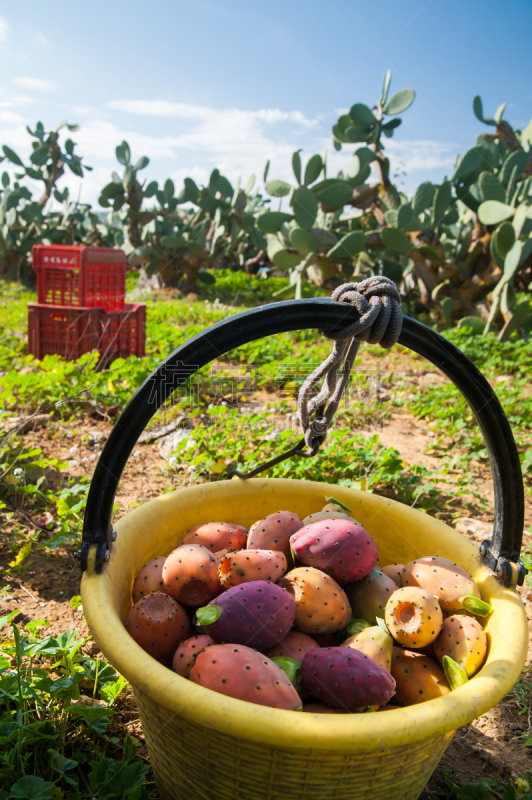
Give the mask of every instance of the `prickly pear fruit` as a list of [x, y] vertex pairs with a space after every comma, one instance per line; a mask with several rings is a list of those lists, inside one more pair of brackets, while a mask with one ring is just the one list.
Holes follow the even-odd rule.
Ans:
[[130, 610], [125, 621], [125, 626], [129, 633], [138, 645], [154, 658], [162, 663], [169, 664], [180, 642], [187, 638], [190, 632], [190, 623], [185, 610], [180, 604], [166, 594], [159, 592], [154, 592], [138, 601]]
[[405, 565], [397, 563], [381, 567], [381, 571], [388, 577], [400, 588], [401, 586], [401, 575]]
[[167, 593], [162, 578], [162, 570], [167, 557], [165, 556], [153, 559], [144, 565], [138, 574], [133, 584], [132, 593], [133, 603], [135, 604], [144, 597], [153, 592], [158, 592]]
[[288, 568], [294, 564], [290, 548], [290, 536], [303, 526], [301, 519], [296, 514], [289, 511], [279, 511], [265, 517], [252, 525], [248, 534], [247, 549], [268, 549], [282, 552], [286, 556]]
[[442, 664], [444, 656], [448, 656], [458, 663], [465, 671], [469, 677], [475, 674], [480, 668], [485, 658], [487, 650], [487, 636], [477, 620], [465, 615], [454, 615], [444, 620], [442, 629], [434, 644], [435, 655]]
[[222, 588], [218, 578], [219, 561], [211, 551], [201, 545], [182, 545], [174, 550], [166, 559], [163, 569], [163, 579], [167, 593], [186, 606], [198, 607], [208, 602], [220, 592]]
[[215, 552], [214, 554], [219, 561], [221, 561], [224, 556], [237, 552], [239, 552], [236, 548], [232, 547], [234, 548], [224, 548], [220, 550]]
[[345, 593], [335, 580], [321, 571], [312, 567], [300, 567], [289, 572], [281, 580], [278, 585], [287, 590], [296, 602], [297, 610], [294, 627], [310, 635], [334, 633], [345, 628], [351, 616], [350, 606]]
[[385, 705], [395, 692], [395, 681], [388, 670], [379, 665], [368, 656], [355, 649], [341, 647], [316, 649], [307, 653], [303, 661], [301, 675], [303, 687], [315, 697], [332, 707], [352, 709], [361, 708], [372, 705]]
[[396, 682], [396, 691], [395, 702], [405, 705], [410, 705], [440, 697], [450, 692], [450, 688], [442, 668], [437, 662], [424, 655], [395, 647], [393, 648], [391, 673]]
[[295, 630], [290, 630], [280, 643], [264, 651], [264, 654], [270, 658], [279, 657], [285, 657], [297, 660], [301, 663], [306, 654], [319, 646], [314, 639], [302, 632]]
[[377, 561], [377, 544], [367, 531], [355, 522], [337, 519], [331, 519], [312, 523], [302, 528], [290, 537], [290, 545], [298, 561], [304, 565], [317, 568], [330, 575], [337, 581], [346, 582], [358, 581], [372, 571]]
[[348, 709], [334, 708], [321, 703], [309, 703], [303, 705], [303, 712], [323, 714], [346, 714], [351, 712]]
[[341, 511], [335, 511], [327, 508], [322, 511], [313, 513], [303, 519], [303, 525], [306, 526], [312, 523], [325, 520], [339, 519], [357, 523], [355, 519], [345, 512]]
[[354, 617], [363, 619], [375, 626], [377, 617], [384, 618], [384, 610], [389, 599], [397, 589], [397, 585], [376, 566], [370, 573], [361, 580], [345, 586], [345, 590], [350, 603]]
[[197, 657], [191, 675], [191, 681], [205, 687], [231, 697], [266, 706], [283, 709], [294, 710], [301, 708], [301, 700], [297, 692], [281, 668], [261, 653], [246, 646], [231, 644], [211, 646]]
[[180, 643], [173, 657], [172, 666], [173, 671], [185, 678], [189, 678], [191, 670], [197, 656], [201, 652], [208, 647], [215, 644], [214, 640], [208, 635], [198, 635], [189, 638]]
[[191, 544], [202, 545], [214, 553], [222, 549], [229, 548], [242, 549], [246, 546], [247, 536], [247, 530], [242, 526], [224, 522], [209, 522], [194, 527], [187, 532], [180, 544]]
[[345, 640], [341, 646], [351, 648], [359, 651], [367, 655], [381, 666], [390, 671], [393, 646], [393, 640], [392, 636], [386, 633], [378, 626], [375, 626], [365, 629], [359, 633]]
[[385, 610], [385, 622], [394, 639], [401, 645], [417, 649], [428, 645], [435, 640], [441, 631], [443, 619], [442, 611], [435, 597], [426, 590], [419, 587], [404, 587], [395, 591], [388, 601]]
[[241, 550], [225, 556], [221, 559], [218, 571], [218, 578], [225, 589], [247, 582], [261, 580], [277, 583], [287, 571], [287, 560], [282, 552], [271, 550]]
[[421, 557], [405, 565], [401, 578], [402, 586], [417, 586], [425, 589], [437, 598], [442, 609], [447, 614], [459, 613], [463, 606], [460, 598], [467, 596], [481, 597], [478, 587], [471, 577], [463, 568], [444, 558], [434, 556], [432, 557]]
[[276, 585], [265, 581], [255, 581], [230, 588], [204, 608], [197, 609], [195, 622], [218, 643], [232, 642], [259, 650], [263, 650], [281, 642], [291, 628], [296, 616], [296, 604], [293, 598], [288, 592]]

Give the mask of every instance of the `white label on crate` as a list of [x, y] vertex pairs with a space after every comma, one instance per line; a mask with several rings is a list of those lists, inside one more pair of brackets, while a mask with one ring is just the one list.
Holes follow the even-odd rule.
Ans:
[[71, 258], [59, 256], [43, 256], [43, 263], [62, 264], [70, 264], [75, 265], [76, 261], [75, 256], [69, 257]]

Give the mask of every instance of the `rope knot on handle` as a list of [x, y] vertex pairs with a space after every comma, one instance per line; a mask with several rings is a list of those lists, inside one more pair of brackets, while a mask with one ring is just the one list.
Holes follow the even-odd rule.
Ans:
[[[365, 341], [371, 344], [378, 344], [387, 349], [393, 346], [398, 340], [401, 332], [403, 316], [400, 304], [400, 296], [394, 281], [384, 276], [373, 276], [359, 283], [347, 283], [340, 286], [332, 293], [331, 299], [354, 306], [360, 317], [339, 332], [322, 331], [323, 335], [334, 341], [332, 352], [325, 360], [302, 384], [298, 397], [298, 420], [311, 455], [315, 455], [326, 438], [328, 430], [346, 387], [361, 342]], [[323, 378], [324, 384], [316, 396], [310, 397], [317, 384]], [[314, 420], [309, 419], [314, 412]]]

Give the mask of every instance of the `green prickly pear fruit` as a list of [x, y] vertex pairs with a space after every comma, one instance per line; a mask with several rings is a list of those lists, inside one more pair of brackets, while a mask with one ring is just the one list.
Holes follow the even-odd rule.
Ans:
[[288, 511], [279, 511], [269, 515], [253, 524], [249, 531], [247, 542], [247, 549], [256, 550], [274, 550], [282, 552], [285, 556], [289, 568], [293, 565], [293, 560], [290, 545], [290, 536], [303, 526], [303, 522], [295, 513]]
[[166, 556], [162, 556], [154, 559], [145, 564], [140, 571], [135, 579], [132, 590], [132, 598], [134, 604], [146, 596], [154, 592], [158, 592], [167, 593], [162, 578], [162, 572]]
[[390, 672], [393, 646], [393, 639], [391, 635], [385, 632], [378, 626], [372, 626], [345, 640], [341, 646], [355, 649], [365, 654], [371, 658]]
[[424, 655], [395, 647], [393, 647], [391, 673], [396, 682], [396, 693], [394, 701], [406, 706], [441, 697], [451, 691], [442, 667], [435, 661]]
[[352, 609], [353, 616], [366, 620], [374, 626], [378, 617], [384, 617], [384, 610], [389, 599], [398, 588], [394, 582], [376, 566], [372, 571], [361, 580], [346, 585], [345, 590]]
[[240, 584], [259, 580], [277, 583], [287, 571], [287, 563], [284, 554], [278, 551], [270, 550], [249, 550], [245, 549], [228, 554], [221, 559], [218, 571], [218, 576], [222, 586], [226, 589]]
[[397, 563], [386, 566], [381, 567], [381, 571], [388, 577], [400, 588], [401, 586], [401, 575], [405, 565]]
[[456, 564], [444, 558], [435, 556], [419, 558], [405, 565], [402, 572], [401, 581], [402, 586], [420, 587], [425, 589], [437, 598], [442, 609], [446, 614], [458, 613], [464, 607], [463, 600], [465, 596], [481, 597], [478, 587], [469, 574], [462, 568]]
[[419, 587], [404, 587], [395, 591], [385, 607], [385, 624], [395, 640], [401, 645], [414, 648], [424, 648], [436, 639], [442, 628], [443, 618], [442, 611], [435, 597], [425, 590]]
[[472, 677], [481, 667], [486, 656], [488, 643], [486, 634], [477, 620], [465, 615], [453, 615], [444, 620], [442, 629], [434, 644], [435, 655], [442, 664], [445, 656], [449, 657], [459, 664], [465, 671], [468, 677]]
[[180, 544], [190, 544], [201, 545], [214, 553], [226, 548], [234, 548], [239, 551], [246, 546], [247, 536], [247, 530], [242, 526], [224, 522], [209, 522], [194, 527], [187, 532]]
[[312, 567], [301, 567], [290, 571], [281, 580], [278, 585], [290, 593], [297, 605], [297, 609], [294, 627], [312, 636], [316, 634], [335, 633], [345, 628], [351, 617], [351, 611], [346, 594], [335, 580], [320, 570]]

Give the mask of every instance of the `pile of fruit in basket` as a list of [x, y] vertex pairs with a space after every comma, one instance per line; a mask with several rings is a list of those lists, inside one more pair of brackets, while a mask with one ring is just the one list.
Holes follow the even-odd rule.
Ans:
[[124, 625], [135, 641], [158, 661], [194, 683], [231, 697], [276, 708], [322, 713], [344, 713], [390, 710], [439, 697], [463, 684], [481, 668], [489, 645], [480, 620], [492, 611], [469, 574], [456, 564], [437, 556], [421, 557], [410, 563], [377, 567], [378, 554], [376, 542], [341, 502], [328, 497], [324, 509], [301, 520], [295, 513], [280, 510], [258, 521], [248, 529], [233, 523], [211, 522], [190, 529], [174, 552], [148, 562], [133, 581], [133, 604]]

